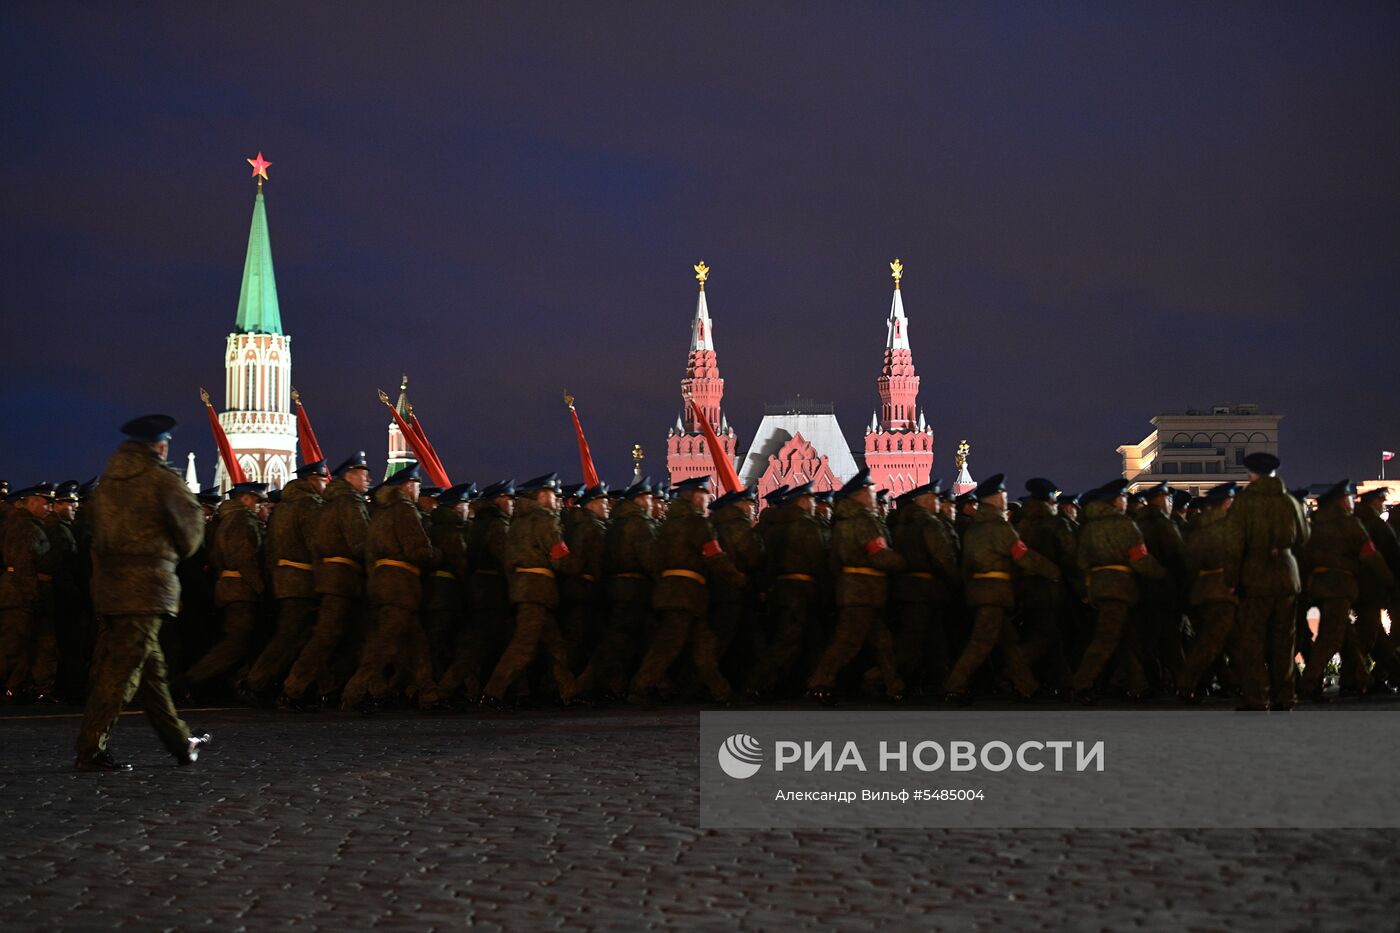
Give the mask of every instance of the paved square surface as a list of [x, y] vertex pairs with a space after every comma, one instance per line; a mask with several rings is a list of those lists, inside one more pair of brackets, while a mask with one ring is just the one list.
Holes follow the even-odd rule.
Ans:
[[[123, 717], [111, 749], [138, 768], [131, 774], [81, 774], [70, 771], [77, 716], [30, 707], [0, 714], [0, 929], [219, 929], [459, 929], [470, 923], [528, 929], [696, 926], [715, 929], [959, 929], [1395, 930], [1400, 899], [1400, 841], [1393, 832], [1067, 831], [968, 832], [906, 831], [709, 832], [698, 829], [696, 709], [557, 711], [459, 715], [303, 715], [247, 710], [189, 711], [190, 726], [213, 732], [215, 743], [194, 768], [177, 769], [139, 715]], [[1366, 707], [1400, 709], [1394, 701]]]

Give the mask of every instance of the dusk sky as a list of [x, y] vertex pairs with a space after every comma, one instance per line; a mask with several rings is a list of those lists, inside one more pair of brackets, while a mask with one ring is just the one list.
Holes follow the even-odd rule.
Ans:
[[203, 384], [222, 402], [224, 341], [233, 326], [255, 189], [245, 157], [270, 159], [267, 206], [283, 325], [293, 342], [293, 377], [332, 460], [364, 448], [382, 471], [388, 420], [374, 393], [409, 373], [411, 398], [454, 481], [581, 473], [562, 390], [573, 392], [601, 472], [615, 484], [631, 476], [630, 446], [643, 443], [653, 475], [663, 474], [665, 429], [675, 421], [695, 299], [694, 262], [704, 259], [727, 414], [746, 450], [766, 404], [799, 394], [833, 404], [854, 449], [875, 407], [895, 256], [905, 263], [903, 294], [924, 409], [936, 437], [935, 475], [950, 480], [957, 440], [971, 440], [973, 474], [1047, 475], [1069, 490], [1103, 482], [1122, 470], [1116, 446], [1141, 440], [1154, 413], [1235, 401], [1282, 414], [1282, 473], [1291, 484], [1375, 477], [1381, 449], [1400, 450], [1396, 309], [1400, 285], [1400, 7], [1393, 3], [447, 4], [5, 4], [0, 10], [4, 187], [0, 475], [17, 485], [96, 475], [132, 415], [164, 410], [181, 420], [171, 459], [195, 450], [207, 485], [216, 457], [197, 391]]

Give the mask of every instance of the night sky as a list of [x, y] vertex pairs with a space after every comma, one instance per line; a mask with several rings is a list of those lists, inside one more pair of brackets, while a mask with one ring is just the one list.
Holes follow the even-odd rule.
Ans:
[[1376, 476], [1380, 449], [1400, 450], [1396, 312], [1400, 272], [1400, 6], [1390, 3], [495, 4], [7, 4], [0, 8], [0, 112], [3, 122], [0, 475], [18, 485], [97, 474], [130, 415], [165, 410], [181, 420], [171, 459], [195, 449], [207, 485], [216, 457], [197, 392], [202, 384], [222, 400], [222, 350], [234, 320], [255, 187], [244, 159], [262, 151], [272, 163], [266, 198], [284, 328], [293, 338], [294, 377], [332, 460], [363, 447], [382, 468], [387, 418], [374, 393], [409, 372], [411, 397], [454, 481], [580, 473], [562, 390], [574, 393], [601, 472], [614, 483], [630, 477], [630, 446], [643, 443], [651, 473], [663, 473], [665, 429], [675, 420], [695, 298], [692, 264], [705, 259], [727, 414], [746, 450], [765, 404], [800, 394], [833, 403], [854, 449], [872, 415], [890, 300], [889, 260], [900, 257], [921, 401], [937, 439], [934, 473], [949, 481], [957, 439], [971, 439], [973, 474], [1048, 475], [1070, 490], [1109, 480], [1122, 468], [1115, 447], [1141, 440], [1157, 412], [1240, 400], [1282, 414], [1283, 476], [1294, 484]]

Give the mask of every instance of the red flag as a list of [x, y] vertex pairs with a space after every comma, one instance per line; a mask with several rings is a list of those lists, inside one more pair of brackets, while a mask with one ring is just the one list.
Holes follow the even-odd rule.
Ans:
[[727, 492], [735, 492], [742, 488], [734, 466], [725, 455], [719, 440], [704, 414], [694, 399], [690, 397], [689, 402], [706, 438], [709, 449], [721, 483]]
[[300, 398], [299, 393], [293, 388], [290, 394], [296, 407], [298, 438], [303, 463], [313, 463], [325, 459]]
[[[410, 425], [414, 430], [417, 437], [421, 443], [423, 451], [431, 461], [437, 473], [445, 478], [446, 474], [441, 461], [411, 406], [410, 405], [409, 420]], [[443, 488], [448, 488], [445, 484]]]
[[236, 459], [225, 432], [211, 403], [209, 395], [205, 389], [201, 388], [200, 392], [201, 398], [205, 405], [212, 432], [222, 460], [231, 483], [235, 485], [244, 483], [248, 481], [240, 465]]
[[1382, 451], [1382, 460], [1387, 461], [1394, 459], [1396, 455], [1395, 452], [1389, 451]]
[[389, 401], [387, 395], [381, 390], [379, 394], [380, 399], [390, 411], [393, 418], [408, 441], [422, 467], [434, 484], [446, 489], [452, 485], [441, 465], [436, 459], [424, 437], [410, 424], [406, 421]]
[[565, 399], [572, 419], [576, 434], [584, 480], [589, 488], [600, 485], [600, 480], [594, 464], [589, 446], [573, 403], [573, 398], [566, 394]]

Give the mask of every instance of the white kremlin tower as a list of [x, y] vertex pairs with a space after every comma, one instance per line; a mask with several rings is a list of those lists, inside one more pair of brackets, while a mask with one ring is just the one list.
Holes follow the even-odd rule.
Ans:
[[[271, 488], [280, 488], [295, 476], [297, 441], [296, 423], [290, 407], [291, 373], [290, 337], [282, 332], [262, 186], [269, 164], [259, 153], [257, 159], [249, 159], [258, 182], [239, 301], [235, 332], [228, 335], [225, 357], [225, 410], [218, 416], [238, 461], [249, 480], [268, 483]], [[216, 486], [225, 492], [231, 484], [221, 461], [216, 471]]]

